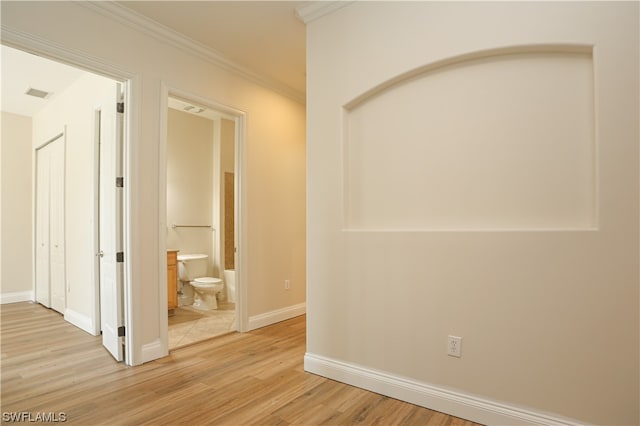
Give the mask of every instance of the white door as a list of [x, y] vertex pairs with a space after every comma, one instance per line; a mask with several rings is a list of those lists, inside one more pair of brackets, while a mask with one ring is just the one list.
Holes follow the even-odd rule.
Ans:
[[66, 274], [65, 269], [65, 149], [64, 136], [48, 145], [46, 149], [50, 151], [50, 157], [49, 180], [50, 186], [49, 215], [50, 260], [49, 269], [51, 308], [63, 314], [66, 308], [65, 289]]
[[63, 314], [66, 305], [65, 292], [65, 243], [64, 210], [65, 206], [64, 195], [65, 155], [64, 136], [62, 134], [36, 151], [36, 297], [36, 301]]
[[118, 253], [122, 251], [122, 188], [116, 187], [116, 178], [122, 176], [122, 143], [122, 114], [117, 112], [117, 92], [113, 98], [103, 103], [100, 114], [100, 165], [99, 228], [100, 250], [100, 307], [103, 344], [117, 361], [122, 361], [124, 357], [123, 338], [119, 332], [124, 323], [123, 312], [123, 293], [122, 289], [123, 263], [118, 261]]
[[47, 307], [51, 307], [49, 285], [50, 252], [49, 245], [49, 199], [50, 195], [49, 186], [49, 180], [50, 152], [46, 146], [36, 151], [36, 228], [35, 291], [36, 301]]

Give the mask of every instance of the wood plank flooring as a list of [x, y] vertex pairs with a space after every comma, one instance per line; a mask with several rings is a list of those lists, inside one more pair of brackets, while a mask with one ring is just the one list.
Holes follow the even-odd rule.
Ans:
[[88, 425], [173, 425], [177, 424], [210, 425], [449, 425], [470, 426], [474, 423], [383, 396], [302, 371], [305, 351], [305, 316], [300, 317], [248, 333], [234, 333], [172, 351], [168, 357], [132, 368], [115, 362], [100, 344], [100, 338], [91, 336], [64, 321], [59, 314], [32, 302], [1, 305], [1, 412], [64, 413], [67, 424]]

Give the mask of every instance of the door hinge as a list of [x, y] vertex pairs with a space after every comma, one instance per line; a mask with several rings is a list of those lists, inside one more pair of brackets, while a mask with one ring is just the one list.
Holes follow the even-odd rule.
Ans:
[[124, 178], [122, 177], [116, 177], [116, 187], [119, 188], [123, 188], [124, 186]]
[[116, 262], [119, 263], [123, 263], [124, 261], [124, 252], [117, 252], [116, 255]]
[[125, 336], [125, 326], [119, 326], [118, 329], [118, 337], [122, 337]]
[[120, 113], [124, 113], [124, 102], [118, 102], [117, 105], [117, 112]]

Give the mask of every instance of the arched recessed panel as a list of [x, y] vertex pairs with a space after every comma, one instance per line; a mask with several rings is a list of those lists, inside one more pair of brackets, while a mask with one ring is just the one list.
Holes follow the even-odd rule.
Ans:
[[596, 226], [596, 155], [594, 129], [594, 88], [592, 54], [584, 51], [568, 52], [549, 51], [512, 53], [469, 59], [425, 70], [360, 98], [345, 107], [344, 123], [345, 209], [346, 229], [588, 229]]

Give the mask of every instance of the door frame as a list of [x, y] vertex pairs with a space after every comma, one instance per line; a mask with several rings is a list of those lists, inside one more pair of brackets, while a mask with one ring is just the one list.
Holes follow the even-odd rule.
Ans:
[[159, 317], [161, 345], [168, 354], [167, 288], [166, 269], [166, 233], [168, 228], [166, 203], [167, 199], [167, 140], [168, 118], [168, 98], [172, 97], [220, 112], [234, 118], [235, 124], [235, 183], [235, 225], [235, 245], [236, 249], [235, 268], [236, 302], [236, 316], [239, 332], [248, 331], [248, 322], [246, 274], [248, 262], [247, 255], [246, 232], [247, 227], [246, 202], [244, 187], [246, 168], [245, 144], [246, 126], [246, 112], [229, 106], [225, 104], [178, 88], [162, 82], [161, 86], [160, 119], [159, 172], [160, 189], [159, 198], [159, 250], [158, 254], [160, 292], [159, 303]]
[[[132, 173], [136, 150], [132, 142], [139, 128], [139, 109], [141, 85], [141, 75], [117, 67], [93, 57], [55, 45], [43, 38], [3, 29], [1, 44], [30, 53], [117, 81], [123, 85], [125, 109], [124, 116], [123, 147], [123, 174], [127, 183]], [[141, 355], [139, 349], [142, 345], [141, 340], [134, 325], [134, 290], [132, 286], [132, 253], [133, 245], [131, 236], [132, 228], [132, 217], [131, 206], [137, 195], [131, 184], [125, 184], [123, 195], [123, 239], [124, 261], [123, 292], [124, 298], [123, 307], [126, 332], [125, 338], [125, 364], [130, 365], [136, 365], [142, 362]], [[100, 315], [99, 296], [99, 281], [93, 287], [94, 315]], [[99, 333], [99, 319], [97, 324], [93, 318]], [[35, 280], [32, 285], [35, 297]]]
[[101, 333], [101, 328], [100, 284], [100, 260], [98, 254], [100, 250], [99, 225], [100, 175], [100, 137], [101, 115], [102, 105], [95, 105], [93, 112], [93, 128], [94, 132], [93, 149], [93, 198], [92, 202], [93, 206], [93, 217], [94, 223], [92, 239], [92, 244], [94, 256], [93, 273], [95, 286], [92, 299], [95, 307], [93, 313], [92, 324], [93, 326], [92, 333], [97, 336]]

